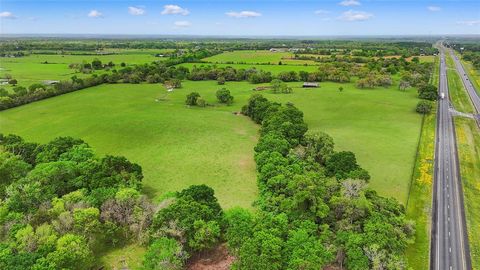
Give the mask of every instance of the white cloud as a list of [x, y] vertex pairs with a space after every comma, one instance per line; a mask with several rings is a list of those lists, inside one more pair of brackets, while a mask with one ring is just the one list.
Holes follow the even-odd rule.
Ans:
[[186, 28], [191, 26], [191, 23], [188, 21], [175, 21], [174, 24], [175, 28]]
[[18, 17], [14, 16], [14, 14], [13, 13], [6, 11], [2, 12], [0, 12], [0, 18], [5, 19], [15, 19]]
[[239, 18], [260, 17], [263, 14], [253, 11], [246, 11], [236, 12], [232, 11], [230, 12], [226, 12], [225, 14], [230, 17]]
[[349, 21], [364, 21], [369, 19], [373, 17], [373, 14], [361, 11], [350, 10], [343, 13], [342, 14], [339, 18], [342, 20]]
[[427, 9], [432, 12], [437, 12], [441, 10], [441, 8], [437, 6], [428, 6]]
[[132, 15], [137, 16], [144, 15], [145, 13], [145, 9], [139, 7], [135, 7], [132, 6], [128, 7], [128, 12]]
[[177, 5], [166, 5], [165, 4], [164, 9], [161, 13], [163, 15], [188, 15], [190, 12], [188, 10], [181, 7]]
[[456, 23], [469, 26], [473, 26], [480, 25], [480, 20], [469, 20], [465, 21], [459, 21]]
[[318, 10], [314, 11], [314, 14], [319, 15], [325, 15], [331, 13], [330, 11], [324, 10]]
[[345, 0], [341, 2], [340, 1], [339, 5], [346, 6], [358, 6], [362, 4], [359, 1], [355, 0]]
[[97, 10], [92, 10], [88, 13], [88, 17], [96, 18], [100, 18], [103, 17], [103, 14]]

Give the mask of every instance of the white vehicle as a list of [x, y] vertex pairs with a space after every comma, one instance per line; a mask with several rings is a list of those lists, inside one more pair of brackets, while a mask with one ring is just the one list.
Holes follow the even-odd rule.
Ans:
[[444, 99], [445, 97], [444, 91], [443, 93], [442, 91], [440, 95], [441, 99]]

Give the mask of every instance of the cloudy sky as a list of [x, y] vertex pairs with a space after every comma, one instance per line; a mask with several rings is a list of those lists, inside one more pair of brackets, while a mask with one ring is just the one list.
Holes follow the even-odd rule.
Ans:
[[0, 0], [0, 33], [5, 34], [21, 33], [26, 34], [137, 34], [210, 35], [363, 35], [448, 34], [480, 34], [480, 0], [450, 0], [436, 1], [414, 0], [336, 0], [219, 0], [207, 1], [203, 0], [173, 1], [150, 0], [140, 1], [116, 0]]

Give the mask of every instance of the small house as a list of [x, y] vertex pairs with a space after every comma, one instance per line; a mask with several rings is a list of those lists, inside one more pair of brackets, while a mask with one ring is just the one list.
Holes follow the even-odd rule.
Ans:
[[319, 83], [315, 82], [304, 82], [302, 87], [305, 88], [317, 88], [319, 87]]

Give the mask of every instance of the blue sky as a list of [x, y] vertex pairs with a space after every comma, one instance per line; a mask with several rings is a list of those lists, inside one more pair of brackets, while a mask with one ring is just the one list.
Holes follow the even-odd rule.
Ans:
[[254, 35], [258, 36], [283, 35], [383, 35], [468, 34], [480, 34], [480, 0], [435, 1], [413, 0], [404, 1], [392, 0], [354, 0], [320, 1], [306, 0], [302, 1], [290, 0], [221, 0], [207, 1], [203, 0], [175, 1], [148, 0], [144, 1], [113, 0], [0, 0], [0, 33], [5, 34], [21, 33], [26, 34], [159, 34], [188, 35]]

